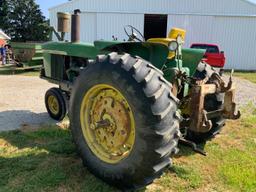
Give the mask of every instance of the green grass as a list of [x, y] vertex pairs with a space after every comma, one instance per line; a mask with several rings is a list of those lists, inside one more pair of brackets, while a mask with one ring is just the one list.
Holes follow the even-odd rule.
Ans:
[[[0, 191], [3, 192], [13, 191], [85, 191], [95, 192], [102, 191], [118, 191], [104, 183], [92, 175], [88, 171], [83, 165], [75, 150], [69, 129], [62, 129], [55, 126], [49, 126], [36, 130], [27, 130], [7, 132], [0, 133]], [[248, 111], [249, 107], [253, 108], [245, 115], [239, 120], [235, 122], [228, 122], [221, 135], [205, 144], [200, 145], [208, 154], [206, 157], [196, 154], [186, 147], [181, 146], [181, 151], [173, 160], [175, 165], [168, 169], [161, 178], [141, 191], [151, 192], [180, 191], [236, 191], [253, 192], [256, 188], [256, 156], [255, 152], [256, 146], [256, 113], [255, 106], [249, 105], [242, 111]]]
[[0, 191], [18, 191], [82, 191], [115, 191], [113, 189], [93, 176], [84, 168], [80, 159], [76, 153], [69, 130], [65, 129], [61, 129], [55, 126], [52, 126], [47, 128], [43, 128], [37, 131], [20, 131], [4, 132], [0, 134]]
[[238, 77], [251, 81], [252, 83], [256, 83], [256, 72], [236, 72], [235, 71], [234, 76]]
[[13, 65], [9, 65], [9, 66], [0, 67], [0, 75], [16, 75], [33, 76], [39, 76], [40, 71], [37, 69], [29, 68], [25, 69], [25, 68], [14, 67]]

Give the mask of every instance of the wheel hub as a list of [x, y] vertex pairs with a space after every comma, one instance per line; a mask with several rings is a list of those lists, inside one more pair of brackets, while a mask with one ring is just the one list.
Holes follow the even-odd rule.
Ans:
[[87, 92], [84, 98], [82, 103], [80, 116], [82, 129], [83, 131], [84, 137], [92, 152], [99, 158], [103, 161], [111, 164], [117, 163], [127, 157], [130, 153], [133, 147], [135, 140], [135, 123], [134, 119], [133, 114], [127, 100], [125, 98], [118, 90], [111, 86], [102, 84], [93, 87]]
[[55, 115], [57, 115], [59, 112], [59, 105], [58, 101], [56, 97], [52, 95], [51, 94], [48, 98], [48, 105], [51, 112]]

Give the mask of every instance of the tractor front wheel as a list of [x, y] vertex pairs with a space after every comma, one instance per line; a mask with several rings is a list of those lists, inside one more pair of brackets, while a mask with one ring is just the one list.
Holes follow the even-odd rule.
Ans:
[[45, 95], [45, 105], [48, 113], [50, 117], [54, 119], [55, 120], [59, 121], [63, 120], [67, 112], [66, 109], [66, 103], [63, 94], [61, 90], [57, 88], [52, 88], [48, 90]]
[[111, 53], [110, 55], [98, 56], [97, 61], [79, 74], [81, 75], [76, 79], [71, 95], [70, 104], [70, 117], [71, 129], [74, 140], [85, 166], [94, 174], [106, 182], [119, 188], [124, 189], [137, 189], [151, 183], [155, 178], [159, 177], [170, 164], [170, 155], [178, 152], [177, 145], [180, 134], [179, 129], [179, 121], [176, 113], [177, 107], [177, 101], [171, 92], [171, 86], [162, 76], [161, 72], [145, 61], [141, 59], [133, 57], [127, 54], [119, 55], [116, 53]]

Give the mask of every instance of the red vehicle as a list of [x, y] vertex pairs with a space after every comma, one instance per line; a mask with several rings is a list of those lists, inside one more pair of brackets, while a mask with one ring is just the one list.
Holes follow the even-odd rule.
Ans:
[[202, 61], [206, 62], [207, 63], [213, 67], [219, 68], [223, 68], [225, 64], [225, 57], [224, 52], [219, 49], [218, 45], [213, 44], [195, 43], [191, 45], [191, 48], [198, 49], [205, 49], [206, 51], [206, 52]]

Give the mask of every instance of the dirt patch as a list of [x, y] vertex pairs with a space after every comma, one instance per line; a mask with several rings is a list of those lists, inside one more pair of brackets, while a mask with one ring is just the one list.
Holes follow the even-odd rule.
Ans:
[[47, 124], [56, 122], [50, 119], [46, 111], [44, 104], [44, 95], [46, 91], [54, 85], [42, 80], [38, 77], [31, 77], [11, 75], [8, 76], [0, 75], [0, 131], [4, 131], [13, 130], [26, 127]]

